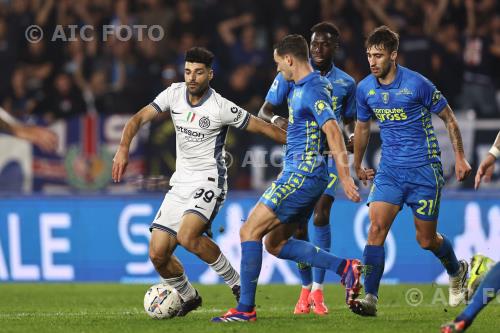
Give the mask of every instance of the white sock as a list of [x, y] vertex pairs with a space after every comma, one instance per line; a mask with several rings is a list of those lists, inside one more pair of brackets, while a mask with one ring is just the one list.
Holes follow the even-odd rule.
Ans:
[[312, 289], [312, 291], [319, 290], [323, 291], [323, 284], [318, 284], [320, 283], [313, 282]]
[[302, 285], [303, 290], [304, 289], [311, 290], [312, 284], [307, 284], [309, 285]]
[[225, 281], [225, 283], [231, 288], [237, 285], [240, 285], [240, 276], [232, 266], [222, 252], [221, 253], [217, 260], [213, 263], [208, 265]]
[[182, 275], [177, 277], [171, 278], [163, 279], [163, 282], [167, 284], [173, 288], [176, 289], [183, 301], [186, 301], [192, 299], [196, 296], [196, 291], [189, 281], [188, 280], [184, 272]]

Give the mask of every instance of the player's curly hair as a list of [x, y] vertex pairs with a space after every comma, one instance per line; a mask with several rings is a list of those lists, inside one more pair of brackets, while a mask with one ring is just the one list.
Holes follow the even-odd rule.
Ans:
[[211, 68], [213, 60], [214, 60], [214, 55], [212, 52], [205, 48], [201, 47], [194, 47], [186, 51], [185, 56], [185, 62], [201, 63], [205, 64], [207, 67]]
[[395, 32], [389, 29], [387, 26], [384, 25], [377, 28], [371, 32], [366, 41], [365, 46], [367, 49], [373, 46], [383, 46], [385, 50], [387, 50], [392, 53], [393, 51], [397, 51], [399, 46], [399, 35]]
[[333, 43], [336, 49], [338, 47], [340, 39], [340, 32], [338, 28], [335, 24], [331, 22], [324, 21], [315, 25], [310, 29], [311, 33], [321, 33], [330, 34]]
[[292, 55], [296, 58], [303, 61], [308, 61], [309, 56], [309, 52], [307, 42], [303, 36], [296, 34], [292, 34], [286, 36], [281, 40], [275, 44], [274, 48], [279, 56], [283, 57], [284, 55], [288, 54]]

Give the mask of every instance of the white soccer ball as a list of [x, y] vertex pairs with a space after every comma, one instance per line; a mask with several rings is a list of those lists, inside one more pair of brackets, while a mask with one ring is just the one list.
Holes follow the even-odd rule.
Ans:
[[145, 295], [144, 300], [144, 308], [147, 314], [151, 317], [157, 319], [167, 319], [175, 316], [181, 307], [181, 299], [177, 291], [171, 287], [165, 284], [161, 283], [152, 286], [148, 289]]

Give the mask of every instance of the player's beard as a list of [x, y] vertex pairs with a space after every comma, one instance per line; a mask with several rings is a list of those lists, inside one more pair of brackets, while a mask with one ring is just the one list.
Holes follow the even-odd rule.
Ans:
[[376, 77], [379, 79], [383, 79], [382, 80], [386, 78], [390, 71], [392, 66], [392, 63], [390, 62], [388, 62], [386, 66], [381, 68], [380, 74]]
[[200, 97], [204, 95], [208, 88], [208, 83], [202, 83], [204, 84], [199, 84], [193, 88], [188, 84], [188, 89], [189, 93], [193, 96]]

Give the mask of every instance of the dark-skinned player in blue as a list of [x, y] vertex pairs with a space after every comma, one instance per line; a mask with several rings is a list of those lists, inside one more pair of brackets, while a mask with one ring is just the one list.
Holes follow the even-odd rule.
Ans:
[[307, 41], [301, 35], [288, 35], [275, 46], [274, 57], [278, 70], [286, 80], [295, 82], [294, 91], [289, 102], [289, 124], [287, 132], [287, 144], [284, 169], [282, 174], [263, 195], [240, 230], [242, 253], [240, 270], [241, 274], [241, 294], [239, 304], [222, 316], [213, 318], [213, 322], [247, 322], [256, 320], [255, 297], [258, 279], [262, 264], [262, 238], [266, 236], [265, 242], [266, 250], [278, 258], [291, 260], [334, 271], [341, 277], [341, 283], [346, 287], [346, 303], [351, 304], [359, 294], [361, 288], [360, 279], [361, 269], [359, 260], [354, 260], [339, 258], [315, 246], [309, 242], [292, 238], [299, 225], [308, 223], [317, 201], [324, 192], [328, 184], [327, 167], [323, 155], [324, 145], [327, 140], [337, 166], [339, 177], [346, 195], [351, 201], [360, 202], [360, 197], [349, 170], [346, 150], [342, 133], [331, 108], [331, 84], [311, 67], [309, 60]]
[[[354, 129], [354, 120], [356, 116], [355, 97], [356, 85], [354, 79], [334, 65], [334, 56], [339, 44], [340, 33], [337, 27], [329, 22], [321, 22], [311, 28], [312, 33], [310, 42], [311, 64], [314, 70], [318, 72], [330, 82], [333, 88], [332, 99], [332, 108], [339, 124], [348, 138], [350, 137], [348, 150], [352, 152], [352, 136]], [[338, 176], [335, 163], [330, 156], [327, 161], [329, 181], [326, 189], [315, 206], [313, 216], [314, 231], [312, 243], [329, 253], [331, 245], [330, 211], [335, 198], [338, 182]], [[294, 309], [294, 314], [308, 314], [311, 309], [318, 315], [324, 315], [328, 313], [328, 308], [324, 302], [323, 285], [326, 270], [299, 263], [298, 267], [302, 284], [301, 292]], [[286, 130], [288, 123], [287, 119], [273, 114], [277, 107], [286, 104], [288, 99], [293, 95], [294, 83], [285, 80], [280, 72], [276, 77], [266, 96], [266, 100], [259, 112], [259, 117]], [[307, 225], [300, 225], [294, 236], [296, 239], [309, 240]]]
[[462, 181], [470, 174], [471, 168], [465, 157], [461, 135], [456, 119], [447, 101], [430, 81], [418, 73], [396, 64], [399, 36], [384, 25], [372, 31], [365, 43], [371, 74], [358, 84], [356, 95], [357, 103], [357, 121], [355, 131], [354, 154], [354, 165], [358, 178], [365, 183], [372, 178], [361, 165], [370, 136], [370, 121], [374, 117], [379, 125], [382, 144], [382, 157], [368, 198], [370, 225], [367, 242], [363, 253], [365, 297], [352, 302], [351, 310], [359, 315], [376, 316], [379, 284], [383, 274], [385, 261], [384, 242], [394, 220], [405, 203], [413, 210], [417, 241], [422, 248], [431, 252], [439, 259], [450, 277], [449, 302], [451, 306], [456, 306], [465, 299], [468, 265], [466, 261], [457, 259], [451, 243], [444, 235], [437, 232], [437, 227], [441, 192], [444, 182], [439, 146], [431, 120], [431, 113], [437, 114], [444, 122], [449, 133], [455, 154], [455, 171], [457, 180]]

